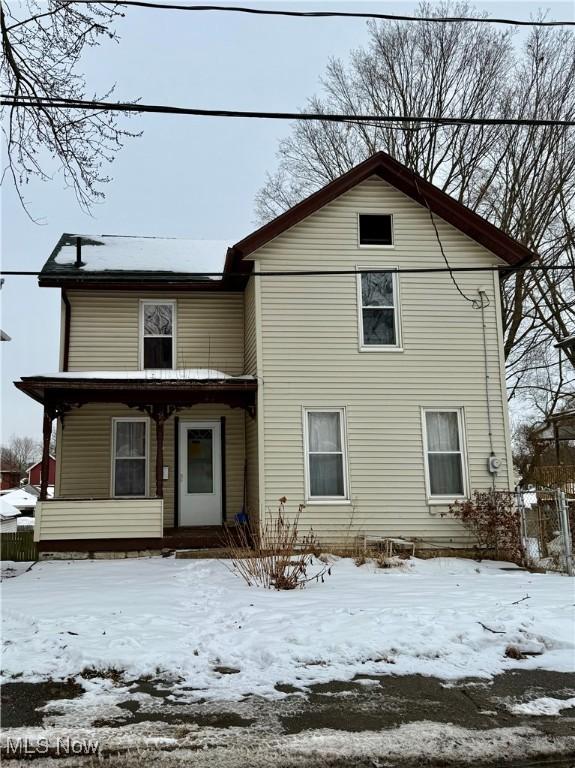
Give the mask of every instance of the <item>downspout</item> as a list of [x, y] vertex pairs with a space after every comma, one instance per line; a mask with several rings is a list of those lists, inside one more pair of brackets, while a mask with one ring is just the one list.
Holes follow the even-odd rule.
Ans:
[[71, 305], [66, 293], [65, 289], [62, 289], [62, 299], [64, 306], [64, 331], [63, 346], [62, 369], [66, 373], [69, 368], [69, 354], [70, 338], [71, 316]]

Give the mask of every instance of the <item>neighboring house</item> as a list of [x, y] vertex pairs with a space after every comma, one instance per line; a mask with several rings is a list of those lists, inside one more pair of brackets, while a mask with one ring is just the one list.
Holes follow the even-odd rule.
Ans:
[[7, 468], [9, 469], [2, 468], [0, 471], [0, 491], [5, 491], [9, 489], [12, 489], [18, 486], [20, 482], [21, 474], [19, 470], [14, 468]]
[[[432, 545], [461, 544], [467, 540], [460, 523], [447, 514], [449, 502], [465, 498], [476, 488], [510, 489], [513, 483], [503, 361], [502, 325], [498, 268], [509, 272], [534, 257], [526, 248], [383, 153], [377, 154], [231, 247], [220, 242], [64, 235], [40, 273], [40, 285], [58, 287], [62, 292], [61, 372], [25, 377], [15, 385], [44, 406], [44, 460], [47, 464], [52, 421], [58, 420], [56, 498], [38, 503], [35, 531], [41, 551], [158, 548], [187, 534], [218, 530], [244, 509], [255, 523], [285, 495], [291, 512], [306, 504], [299, 521], [326, 545], [360, 534], [410, 537]], [[198, 273], [214, 268], [214, 257], [225, 257], [224, 277], [215, 280]], [[451, 266], [484, 270], [448, 273], [445, 258]]]
[[17, 531], [17, 522], [20, 511], [6, 501], [5, 498], [0, 498], [0, 533], [11, 533]]
[[[41, 486], [42, 466], [42, 462], [39, 461], [27, 468], [28, 482], [29, 485], [37, 486]], [[50, 455], [49, 458], [48, 481], [48, 485], [55, 485], [56, 461], [54, 456]]]

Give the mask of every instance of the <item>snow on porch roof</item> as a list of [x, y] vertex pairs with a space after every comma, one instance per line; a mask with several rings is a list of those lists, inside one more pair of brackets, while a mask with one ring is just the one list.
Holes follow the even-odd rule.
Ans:
[[46, 374], [38, 374], [32, 377], [24, 377], [22, 378], [65, 380], [124, 380], [147, 381], [151, 380], [172, 381], [199, 381], [242, 380], [252, 381], [256, 378], [252, 375], [233, 376], [215, 369], [197, 368], [187, 368], [185, 369], [155, 369], [120, 371], [90, 371], [58, 372]]
[[217, 392], [221, 396], [248, 398], [254, 399], [257, 388], [257, 378], [252, 375], [233, 376], [214, 369], [189, 369], [157, 369], [138, 371], [102, 371], [62, 372], [23, 377], [14, 383], [16, 387], [38, 402], [46, 404], [46, 398], [63, 402], [92, 402], [95, 398], [105, 402], [120, 402], [140, 400], [147, 402], [187, 402], [199, 396], [207, 398]]
[[[227, 251], [233, 241], [219, 240], [197, 240], [174, 238], [112, 235], [82, 235], [64, 233], [42, 270], [40, 278], [57, 278], [106, 281], [121, 280], [133, 276], [147, 278], [152, 277], [160, 280], [191, 279], [195, 282], [220, 282], [222, 278], [198, 276], [203, 272], [222, 272]], [[81, 266], [76, 266], [78, 239], [80, 243]]]

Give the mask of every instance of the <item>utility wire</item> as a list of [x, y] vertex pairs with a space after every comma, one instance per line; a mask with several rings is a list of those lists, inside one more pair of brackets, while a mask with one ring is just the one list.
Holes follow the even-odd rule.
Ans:
[[[419, 195], [423, 200], [431, 221], [439, 248], [454, 286], [463, 299], [471, 304], [474, 309], [483, 309], [483, 296], [481, 296], [479, 301], [466, 295], [459, 285], [453, 273], [453, 269], [450, 264], [447, 257], [432, 210], [428, 202], [426, 197], [422, 192], [419, 185], [417, 175], [412, 171], [413, 180], [417, 191]], [[486, 296], [487, 301], [489, 301]]]
[[[435, 16], [416, 16], [367, 12], [329, 11], [302, 11], [248, 7], [212, 5], [197, 5], [155, 2], [148, 2], [144, 0], [125, 0], [121, 2], [105, 2], [106, 5], [137, 7], [159, 10], [170, 10], [204, 12], [226, 12], [255, 15], [301, 18], [351, 18], [414, 22], [428, 22], [444, 24], [456, 22], [467, 23], [485, 23], [518, 26], [553, 27], [558, 26], [575, 26], [575, 21], [566, 21], [524, 20], [501, 18], [452, 16], [441, 17]], [[91, 3], [95, 0], [70, 0], [67, 5], [81, 4], [86, 5]]]
[[45, 97], [26, 97], [3, 94], [0, 97], [0, 106], [10, 106], [16, 108], [45, 108], [72, 109], [117, 112], [152, 113], [209, 117], [288, 120], [359, 123], [370, 121], [378, 124], [395, 123], [407, 123], [433, 125], [487, 125], [502, 126], [507, 125], [537, 127], [575, 127], [575, 119], [488, 118], [411, 116], [391, 115], [368, 115], [324, 113], [253, 111], [218, 109], [207, 109], [161, 105], [142, 104], [134, 102], [111, 102]]
[[[549, 272], [567, 270], [573, 271], [573, 265], [536, 265], [528, 264], [519, 266], [505, 265], [497, 265], [481, 267], [434, 267], [412, 268], [396, 268], [390, 267], [338, 270], [302, 270], [280, 271], [242, 272], [193, 272], [185, 273], [190, 279], [202, 277], [210, 278], [225, 277], [235, 278], [258, 277], [294, 277], [356, 275], [363, 272], [378, 274], [392, 272], [398, 274], [419, 274], [469, 272], [519, 272], [534, 271]], [[47, 278], [71, 277], [70, 273], [48, 272], [13, 270], [0, 270], [0, 276], [43, 276]], [[167, 275], [168, 271], [156, 270], [156, 274], [151, 274], [149, 278], [154, 279], [158, 274]], [[138, 278], [147, 279], [137, 270], [133, 270], [138, 274]], [[79, 271], [78, 276], [85, 277], [87, 273]], [[89, 278], [86, 282], [97, 280], [96, 276]], [[173, 272], [180, 277], [183, 273]], [[74, 267], [74, 263], [70, 263], [70, 268]]]

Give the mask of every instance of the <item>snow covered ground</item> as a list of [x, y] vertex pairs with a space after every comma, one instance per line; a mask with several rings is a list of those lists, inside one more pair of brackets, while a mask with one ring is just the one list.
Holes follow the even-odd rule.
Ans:
[[[40, 562], [26, 573], [3, 582], [3, 678], [30, 681], [71, 678], [86, 670], [118, 670], [128, 680], [150, 675], [171, 680], [173, 701], [238, 700], [250, 693], [276, 698], [284, 696], [275, 685], [290, 684], [302, 689], [313, 683], [351, 679], [357, 674], [425, 674], [452, 680], [474, 676], [486, 678], [512, 668], [571, 671], [575, 669], [574, 581], [561, 575], [534, 574], [514, 569], [507, 564], [454, 559], [412, 560], [409, 569], [380, 570], [370, 563], [358, 568], [349, 560], [337, 560], [324, 584], [312, 582], [303, 591], [277, 592], [248, 587], [219, 560], [145, 559]], [[505, 656], [509, 645], [534, 654], [520, 659]]]

